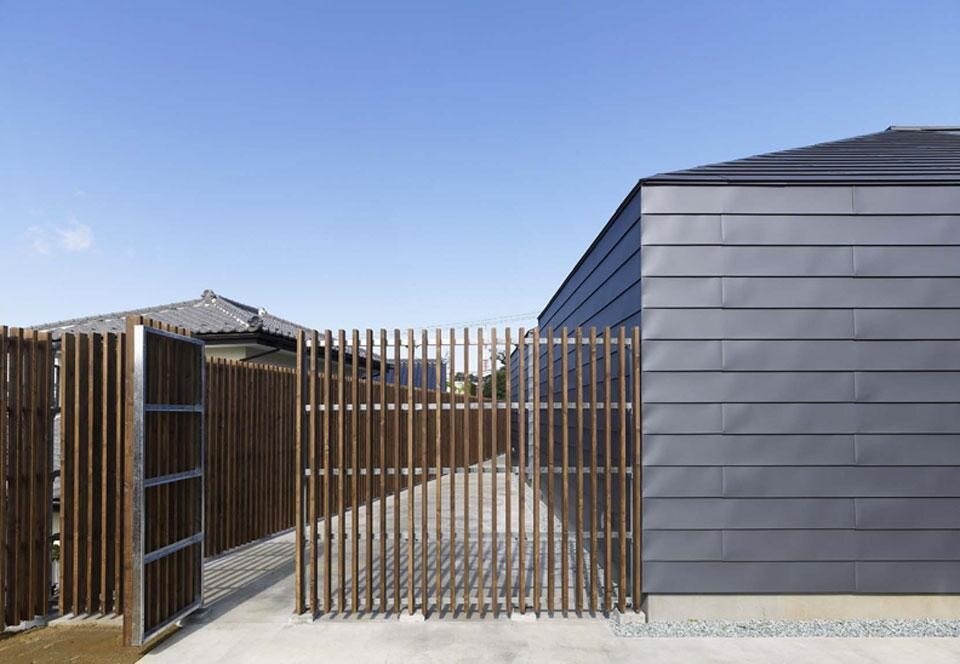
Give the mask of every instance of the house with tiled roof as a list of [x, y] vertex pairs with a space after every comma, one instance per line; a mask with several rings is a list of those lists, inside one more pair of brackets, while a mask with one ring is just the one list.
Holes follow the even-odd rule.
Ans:
[[297, 332], [309, 328], [267, 312], [266, 308], [253, 306], [228, 298], [207, 289], [197, 298], [184, 301], [40, 324], [32, 327], [53, 333], [55, 338], [64, 332], [87, 333], [121, 332], [124, 328], [124, 319], [129, 316], [142, 315], [160, 322], [187, 329], [205, 342], [207, 356], [288, 367], [295, 366]]

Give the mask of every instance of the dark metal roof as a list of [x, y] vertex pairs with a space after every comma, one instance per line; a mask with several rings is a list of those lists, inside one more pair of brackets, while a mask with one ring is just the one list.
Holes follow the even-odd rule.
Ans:
[[122, 332], [124, 325], [124, 317], [134, 315], [144, 315], [161, 322], [188, 329], [196, 335], [214, 335], [263, 334], [289, 340], [295, 339], [298, 330], [306, 328], [268, 313], [263, 309], [250, 306], [221, 296], [210, 290], [205, 290], [198, 299], [132, 310], [52, 322], [34, 326], [37, 330], [52, 332], [56, 338], [63, 332]]
[[876, 133], [803, 147], [753, 156], [741, 159], [655, 175], [640, 181], [645, 184], [717, 184], [730, 183], [741, 184], [896, 183], [960, 183], [960, 127], [894, 127]]

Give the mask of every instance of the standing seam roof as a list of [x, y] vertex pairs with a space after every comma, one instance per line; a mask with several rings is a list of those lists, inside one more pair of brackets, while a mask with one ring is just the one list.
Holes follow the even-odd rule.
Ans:
[[960, 127], [890, 127], [885, 131], [798, 148], [780, 151], [655, 175], [641, 181], [650, 184], [717, 183], [884, 183], [891, 182], [960, 183]]

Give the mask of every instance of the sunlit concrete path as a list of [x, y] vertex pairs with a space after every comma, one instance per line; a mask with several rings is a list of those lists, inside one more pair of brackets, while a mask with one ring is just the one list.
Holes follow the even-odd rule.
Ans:
[[[630, 639], [615, 636], [608, 621], [601, 616], [550, 617], [545, 613], [535, 622], [519, 622], [501, 618], [452, 619], [433, 615], [423, 622], [401, 622], [394, 613], [347, 614], [310, 621], [293, 615], [294, 591], [293, 560], [295, 541], [292, 531], [207, 562], [205, 570], [205, 594], [209, 611], [201, 621], [191, 622], [151, 650], [143, 661], [176, 663], [193, 662], [238, 664], [245, 662], [541, 662], [726, 662], [744, 664], [764, 662], [836, 664], [884, 662], [942, 664], [960, 662], [960, 639], [877, 638], [746, 638]], [[450, 522], [446, 505], [449, 478], [440, 479], [441, 521]], [[436, 480], [428, 485], [428, 514], [435, 515]], [[398, 505], [402, 516], [406, 518], [407, 496], [402, 494]], [[462, 496], [464, 476], [459, 476], [456, 496]], [[465, 524], [473, 537], [477, 523], [472, 521]], [[488, 564], [493, 564], [489, 544], [484, 553]], [[418, 516], [420, 506], [418, 489], [413, 506]], [[362, 529], [365, 525], [365, 511], [357, 512]], [[504, 567], [502, 541], [497, 563]], [[378, 525], [378, 506], [370, 514]], [[471, 484], [470, 494], [475, 501], [476, 484]], [[475, 483], [478, 475], [470, 473], [468, 481]], [[498, 478], [498, 491], [503, 491], [502, 476]], [[401, 559], [401, 575], [405, 574], [405, 559]], [[506, 499], [503, 494], [497, 504], [502, 508]]]

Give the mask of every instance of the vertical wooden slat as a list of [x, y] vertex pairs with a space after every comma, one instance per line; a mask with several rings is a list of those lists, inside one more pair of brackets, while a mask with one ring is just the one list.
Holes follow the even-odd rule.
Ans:
[[598, 415], [597, 392], [597, 336], [595, 327], [591, 327], [589, 331], [589, 389], [590, 411], [590, 498], [588, 511], [590, 524], [589, 543], [590, 573], [589, 592], [589, 608], [591, 613], [595, 613], [598, 608], [597, 520], [599, 516], [598, 501], [597, 462], [598, 452]]
[[491, 388], [490, 405], [491, 421], [490, 425], [491, 445], [491, 476], [490, 505], [491, 517], [490, 600], [491, 607], [494, 617], [499, 616], [499, 599], [498, 576], [499, 559], [498, 542], [498, 470], [499, 452], [498, 429], [499, 417], [498, 406], [497, 371], [497, 328], [492, 328], [490, 332], [490, 382]]
[[81, 473], [81, 441], [85, 431], [84, 422], [85, 417], [83, 385], [85, 336], [76, 334], [74, 348], [74, 393], [73, 402], [75, 410], [74, 416], [73, 455], [71, 466], [73, 471], [72, 486], [73, 503], [72, 507], [73, 543], [73, 554], [72, 569], [74, 574], [71, 595], [73, 599], [73, 613], [78, 616], [82, 611], [82, 570], [83, 528], [81, 508], [83, 497]]
[[[329, 614], [332, 610], [332, 535], [331, 524], [333, 513], [333, 487], [335, 480], [333, 473], [334, 468], [332, 436], [333, 417], [331, 413], [332, 401], [331, 389], [333, 342], [332, 330], [326, 329], [324, 333], [322, 391], [324, 411], [323, 424], [323, 467], [324, 473], [322, 481], [323, 504], [322, 515], [324, 525], [322, 554], [323, 558], [323, 612]], [[311, 366], [311, 371], [316, 370], [316, 366]]]
[[295, 561], [296, 611], [299, 615], [305, 612], [303, 580], [303, 550], [304, 546], [303, 521], [303, 483], [304, 467], [303, 463], [304, 413], [304, 394], [305, 388], [304, 384], [305, 376], [303, 367], [306, 362], [305, 351], [305, 332], [301, 329], [297, 334], [297, 354], [300, 371], [297, 382], [296, 395], [297, 409], [296, 420], [296, 470], [295, 493], [296, 497], [295, 532], [296, 536]]
[[506, 464], [506, 471], [504, 475], [504, 501], [505, 509], [504, 522], [505, 544], [505, 567], [504, 594], [507, 614], [511, 617], [513, 610], [512, 553], [513, 553], [512, 540], [513, 540], [511, 507], [512, 501], [512, 480], [513, 466], [512, 423], [513, 414], [511, 334], [509, 326], [504, 332], [504, 358], [505, 390], [504, 399], [506, 407], [504, 423], [505, 431], [504, 439]]
[[[123, 553], [124, 531], [123, 508], [124, 492], [125, 454], [124, 440], [125, 430], [125, 405], [126, 385], [125, 380], [127, 343], [133, 343], [126, 334], [118, 334], [115, 358], [116, 367], [115, 372], [116, 395], [114, 404], [116, 421], [115, 480], [115, 488], [116, 530], [114, 536], [115, 597], [116, 605], [114, 611], [119, 614], [124, 611], [124, 592]], [[63, 419], [60, 427], [64, 426]]]
[[338, 445], [337, 456], [337, 537], [338, 559], [337, 567], [338, 581], [338, 599], [337, 610], [342, 613], [346, 611], [346, 586], [345, 582], [346, 568], [345, 507], [346, 458], [345, 453], [345, 425], [346, 421], [345, 400], [345, 364], [347, 355], [345, 330], [341, 329], [338, 332], [338, 368], [337, 401], [338, 405], [337, 432]]
[[464, 480], [463, 497], [463, 572], [464, 594], [463, 598], [464, 612], [468, 617], [472, 612], [470, 561], [470, 533], [469, 522], [470, 493], [471, 443], [471, 413], [470, 409], [472, 405], [471, 392], [473, 388], [470, 376], [470, 339], [469, 328], [464, 327], [463, 332], [463, 360], [464, 390], [463, 407], [463, 476]]
[[548, 339], [546, 360], [547, 378], [547, 430], [546, 435], [547, 457], [547, 564], [547, 605], [550, 612], [555, 610], [554, 574], [555, 568], [555, 509], [554, 500], [556, 477], [556, 471], [554, 441], [555, 404], [554, 385], [554, 349], [556, 341], [554, 336], [555, 332], [552, 328], [547, 328]]
[[532, 363], [532, 381], [531, 390], [533, 407], [532, 418], [532, 429], [530, 436], [532, 443], [531, 460], [533, 513], [532, 514], [532, 540], [533, 608], [534, 612], [539, 615], [541, 608], [541, 590], [542, 586], [541, 565], [540, 519], [542, 498], [541, 491], [541, 409], [540, 364], [540, 328], [534, 328], [533, 333], [530, 363]]
[[310, 343], [307, 368], [309, 417], [308, 424], [309, 458], [309, 512], [308, 516], [310, 537], [309, 550], [309, 608], [312, 617], [318, 613], [318, 553], [317, 549], [318, 539], [318, 470], [318, 420], [317, 375], [318, 359], [317, 355], [319, 339], [316, 330], [311, 330], [309, 339]]
[[[386, 459], [387, 447], [387, 395], [386, 372], [388, 359], [387, 338], [387, 331], [381, 328], [379, 337], [380, 347], [379, 397], [378, 440], [378, 456], [380, 472], [379, 481], [379, 549], [380, 567], [379, 607], [381, 612], [387, 611], [387, 530], [387, 486], [386, 479], [387, 463]], [[397, 444], [396, 438], [392, 440], [393, 446]]]
[[423, 616], [427, 616], [429, 600], [428, 587], [428, 561], [429, 557], [428, 536], [428, 489], [430, 485], [429, 476], [431, 466], [428, 455], [429, 439], [428, 441], [429, 401], [427, 385], [429, 374], [429, 369], [428, 331], [424, 329], [421, 336], [422, 350], [421, 348], [422, 364], [420, 372], [420, 380], [421, 412], [419, 433], [421, 485], [420, 507], [421, 505], [420, 524], [421, 547], [420, 594], [420, 607]]
[[565, 326], [561, 332], [561, 453], [561, 515], [560, 519], [561, 531], [560, 549], [561, 555], [561, 599], [563, 616], [566, 616], [569, 605], [569, 559], [568, 555], [569, 537], [569, 402], [569, 365], [568, 330]]
[[443, 419], [442, 406], [442, 331], [438, 327], [435, 331], [434, 399], [435, 409], [435, 426], [434, 455], [436, 472], [435, 493], [435, 555], [434, 559], [435, 569], [435, 609], [437, 613], [442, 613], [442, 529], [441, 525], [442, 517], [442, 423]]
[[107, 613], [109, 605], [109, 586], [108, 549], [109, 545], [108, 518], [109, 511], [108, 496], [108, 477], [107, 466], [110, 455], [109, 443], [110, 423], [109, 411], [110, 357], [110, 335], [104, 334], [101, 339], [100, 353], [101, 375], [100, 415], [101, 421], [100, 490], [100, 521], [100, 613]]
[[583, 457], [584, 448], [583, 441], [584, 426], [583, 379], [583, 338], [581, 328], [577, 327], [575, 333], [575, 342], [576, 346], [575, 359], [576, 365], [575, 372], [576, 388], [575, 392], [576, 422], [576, 431], [574, 442], [576, 479], [575, 484], [576, 493], [575, 516], [575, 572], [574, 583], [575, 605], [578, 616], [583, 610], [584, 563], [583, 558], [583, 522], [584, 502]]
[[416, 612], [415, 593], [415, 542], [416, 536], [414, 502], [415, 429], [414, 374], [415, 356], [414, 333], [413, 329], [407, 329], [407, 364], [406, 368], [407, 406], [407, 527], [408, 546], [407, 575], [407, 602], [408, 612], [411, 616]]
[[[129, 316], [125, 321], [125, 354], [124, 363], [125, 367], [124, 378], [124, 459], [132, 459], [135, 442], [133, 422], [134, 405], [133, 398], [133, 370], [134, 334], [135, 318]], [[128, 490], [123, 492], [123, 521], [124, 539], [123, 554], [124, 582], [123, 591], [124, 595], [123, 604], [125, 613], [130, 611], [136, 598], [134, 584], [128, 581], [133, 577], [133, 552], [130, 530], [133, 523], [134, 505], [133, 491]], [[123, 622], [124, 643], [131, 643], [134, 635], [134, 623], [128, 616]], [[126, 463], [124, 467], [124, 487], [132, 487], [134, 478], [132, 464]]]
[[642, 456], [643, 450], [641, 389], [642, 385], [640, 328], [635, 326], [632, 330], [632, 377], [633, 459], [631, 488], [633, 496], [632, 545], [633, 574], [632, 602], [635, 612], [641, 611], [642, 594], [642, 502]]
[[[61, 415], [60, 428], [60, 506], [59, 609], [62, 616], [72, 611], [72, 585], [73, 581], [72, 556], [74, 531], [71, 506], [73, 502], [72, 487], [72, 459], [74, 410], [73, 405], [73, 381], [75, 345], [75, 335], [65, 333], [61, 338], [60, 356], [61, 360], [59, 383]], [[3, 449], [6, 424], [6, 327], [0, 327], [0, 414], [0, 477], [6, 477], [5, 461], [6, 455]], [[0, 587], [4, 587], [3, 583], [5, 547], [0, 546]], [[0, 521], [3, 517], [4, 494], [6, 482], [0, 482]], [[0, 538], [5, 531], [0, 527]]]
[[627, 545], [626, 525], [627, 517], [627, 501], [626, 466], [627, 449], [626, 376], [626, 343], [625, 328], [621, 326], [618, 333], [618, 404], [619, 426], [618, 478], [619, 494], [619, 511], [618, 515], [619, 531], [619, 567], [618, 590], [618, 609], [622, 614], [625, 610], [625, 601], [629, 584], [626, 571]]
[[[526, 571], [527, 567], [526, 552], [526, 524], [525, 507], [527, 475], [526, 471], [527, 457], [527, 413], [526, 346], [525, 329], [520, 327], [517, 334], [517, 356], [518, 362], [517, 409], [517, 456], [518, 478], [517, 484], [518, 496], [518, 509], [517, 513], [518, 525], [517, 549], [518, 555], [517, 580], [517, 593], [518, 609], [521, 615], [525, 613], [527, 604], [526, 587]], [[508, 346], [508, 356], [513, 356]]]
[[11, 434], [8, 447], [9, 457], [9, 477], [8, 484], [10, 513], [12, 521], [11, 533], [12, 537], [8, 547], [8, 573], [7, 577], [8, 611], [7, 623], [13, 625], [19, 624], [23, 618], [21, 597], [24, 578], [20, 543], [26, 526], [24, 522], [25, 507], [23, 503], [23, 474], [22, 461], [24, 431], [22, 411], [23, 407], [24, 339], [22, 329], [16, 328], [12, 331], [10, 370], [10, 404]]
[[484, 575], [485, 570], [484, 559], [484, 520], [483, 516], [484, 506], [483, 495], [485, 490], [483, 485], [485, 450], [484, 425], [485, 413], [484, 409], [483, 378], [484, 352], [483, 329], [478, 327], [477, 334], [477, 372], [478, 376], [477, 389], [478, 416], [477, 465], [477, 545], [478, 549], [477, 558], [477, 592], [478, 610], [481, 617], [485, 616], [486, 610]]
[[401, 369], [401, 333], [399, 329], [394, 329], [393, 407], [394, 406], [392, 421], [393, 443], [393, 471], [391, 484], [393, 493], [393, 572], [392, 576], [394, 607], [395, 611], [399, 612], [401, 604], [401, 585], [400, 581], [401, 567], [401, 509], [400, 505], [402, 481], [401, 470], [401, 448], [402, 444], [401, 429], [401, 387], [400, 383]]
[[613, 399], [611, 387], [611, 372], [612, 368], [611, 349], [611, 329], [607, 326], [604, 330], [604, 385], [603, 389], [604, 411], [604, 524], [603, 538], [604, 558], [604, 611], [608, 613], [611, 609], [612, 593], [612, 573], [613, 569], [612, 556], [612, 424], [612, 407]]
[[373, 366], [372, 361], [374, 349], [373, 344], [373, 332], [370, 328], [365, 331], [365, 379], [364, 384], [365, 392], [363, 401], [365, 410], [364, 449], [364, 460], [365, 468], [364, 472], [365, 536], [365, 608], [368, 613], [373, 611], [373, 585], [374, 573], [373, 550], [373, 511], [375, 503], [373, 489], [372, 442], [373, 420]]
[[354, 611], [359, 611], [359, 551], [360, 547], [359, 514], [360, 500], [359, 491], [360, 479], [359, 456], [360, 445], [359, 428], [359, 333], [358, 329], [353, 329], [351, 336], [351, 394], [350, 401], [351, 407], [350, 414], [351, 430], [350, 447], [351, 455], [350, 496], [351, 516], [350, 547], [351, 553], [351, 606]]
[[457, 441], [456, 436], [457, 408], [457, 400], [453, 382], [456, 376], [456, 338], [454, 328], [449, 328], [448, 358], [448, 388], [447, 392], [450, 405], [449, 418], [449, 438], [448, 442], [449, 456], [448, 462], [450, 479], [449, 502], [449, 570], [450, 616], [456, 616], [456, 484], [458, 475], [457, 466]]
[[36, 416], [38, 383], [37, 376], [38, 352], [38, 340], [36, 331], [30, 330], [26, 335], [29, 351], [29, 365], [23, 380], [24, 392], [22, 411], [26, 420], [24, 430], [25, 436], [26, 476], [24, 486], [28, 508], [28, 518], [22, 542], [26, 550], [25, 558], [27, 586], [24, 595], [24, 618], [30, 619], [35, 616], [38, 603], [38, 565], [35, 541], [37, 534], [37, 519], [40, 508], [37, 487], [39, 441]]
[[[8, 392], [10, 385], [8, 378], [8, 328], [0, 325], [0, 632], [6, 629], [9, 600], [3, 589], [7, 588], [7, 569], [10, 534], [10, 522], [8, 500], [8, 454], [12, 446], [8, 428], [8, 409], [9, 405]], [[61, 612], [63, 612], [64, 600], [61, 594]], [[61, 496], [65, 495], [61, 480]], [[63, 550], [63, 538], [61, 538], [61, 553]], [[61, 571], [64, 566], [61, 554]]]

